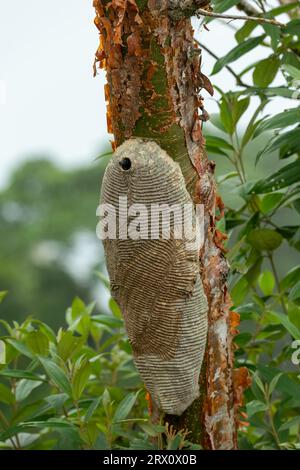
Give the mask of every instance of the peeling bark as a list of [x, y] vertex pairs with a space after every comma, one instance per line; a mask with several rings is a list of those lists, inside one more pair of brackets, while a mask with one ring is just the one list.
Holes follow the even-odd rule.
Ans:
[[152, 0], [154, 1], [149, 0], [149, 7], [152, 11], [157, 10], [172, 18], [172, 20], [178, 21], [180, 19], [185, 18], [189, 18], [194, 15], [199, 8], [205, 8], [210, 2], [210, 0]]
[[[242, 390], [248, 383], [247, 372], [233, 372], [233, 339], [239, 316], [230, 311], [231, 303], [226, 284], [228, 265], [222, 244], [225, 235], [216, 230], [215, 224], [218, 214], [223, 212], [223, 205], [216, 193], [214, 177], [214, 162], [208, 160], [201, 126], [207, 116], [200, 93], [202, 88], [213, 94], [209, 79], [201, 73], [201, 54], [193, 38], [193, 31], [189, 17], [194, 10], [207, 4], [207, 1], [125, 0], [94, 0], [96, 15], [95, 23], [100, 32], [100, 45], [96, 55], [95, 71], [98, 63], [100, 67], [106, 69], [107, 83], [105, 90], [107, 109], [108, 130], [114, 134], [116, 147], [134, 135], [155, 141], [176, 161], [180, 164], [187, 188], [194, 202], [204, 204], [206, 240], [199, 257], [199, 267], [209, 306], [209, 328], [205, 358], [200, 378], [201, 396], [179, 417], [169, 415], [164, 418], [178, 430], [186, 428], [190, 431], [189, 439], [194, 442], [200, 442], [205, 449], [234, 449], [237, 445], [238, 408], [242, 400]], [[178, 6], [184, 8], [177, 15]]]

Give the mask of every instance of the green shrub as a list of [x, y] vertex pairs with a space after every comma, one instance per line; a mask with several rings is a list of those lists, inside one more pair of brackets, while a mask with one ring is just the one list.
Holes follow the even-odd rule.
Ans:
[[86, 305], [77, 297], [66, 313], [66, 328], [60, 328], [57, 334], [43, 322], [28, 317], [21, 325], [15, 322], [11, 325], [0, 319], [5, 334], [1, 336], [0, 371], [0, 447], [4, 449], [96, 449], [129, 448], [133, 449], [160, 448], [176, 449], [184, 447], [198, 448], [187, 441], [185, 432], [174, 434], [169, 427], [155, 426], [149, 422], [148, 405], [144, 388], [133, 364], [130, 346], [124, 332], [123, 322], [117, 305], [111, 300], [111, 315], [93, 313], [94, 304]]
[[[125, 334], [120, 312], [114, 301], [110, 300], [111, 314], [94, 314], [94, 304], [86, 305], [77, 297], [66, 312], [66, 326], [56, 333], [43, 322], [29, 318], [19, 325], [15, 322], [11, 325], [1, 319], [3, 333], [0, 344], [0, 448], [31, 449], [143, 449], [160, 448], [175, 449], [200, 447], [190, 443], [184, 430], [175, 435], [170, 427], [155, 426], [150, 423], [145, 391], [132, 361], [131, 349]], [[296, 351], [291, 343], [281, 340], [289, 336], [299, 341], [300, 331], [286, 316], [270, 309], [265, 311], [265, 303], [255, 295], [253, 301], [237, 309], [242, 319], [255, 326], [251, 333], [243, 331], [236, 336], [236, 343], [239, 347], [236, 353], [237, 365], [247, 365], [253, 375], [253, 386], [245, 393], [245, 405], [241, 410], [241, 425], [239, 434], [240, 448], [299, 448], [299, 426], [300, 388], [297, 370], [293, 371], [287, 365]], [[273, 280], [267, 271], [259, 277], [261, 289], [270, 297]], [[285, 277], [281, 284], [290, 286], [296, 270]]]

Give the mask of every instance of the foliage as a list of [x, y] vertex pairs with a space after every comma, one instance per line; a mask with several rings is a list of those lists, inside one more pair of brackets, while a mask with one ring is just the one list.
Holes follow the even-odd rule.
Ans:
[[[240, 314], [241, 322], [236, 338], [236, 366], [246, 365], [252, 373], [253, 381], [252, 387], [245, 392], [245, 407], [241, 411], [241, 427], [238, 447], [254, 449], [299, 448], [299, 417], [300, 403], [299, 362], [298, 357], [300, 333], [299, 282], [300, 267], [296, 261], [300, 247], [299, 230], [300, 184], [300, 130], [299, 85], [300, 61], [299, 20], [287, 20], [287, 26], [282, 30], [269, 25], [260, 26], [252, 22], [247, 22], [235, 32], [237, 44], [228, 54], [217, 60], [212, 73], [217, 73], [227, 65], [231, 64], [261, 43], [270, 52], [267, 58], [251, 64], [236, 75], [240, 80], [237, 90], [228, 92], [219, 89], [219, 116], [212, 118], [213, 129], [208, 127], [208, 151], [216, 155], [217, 165], [227, 172], [218, 172], [219, 187], [227, 206], [225, 217], [219, 223], [219, 228], [227, 233], [227, 257], [231, 265], [230, 289], [234, 305], [232, 309]], [[287, 109], [279, 109], [277, 114], [269, 116], [261, 113], [272, 101], [277, 102], [280, 95], [280, 106], [285, 98], [291, 98]], [[298, 6], [294, 3], [278, 7], [265, 17], [276, 17], [283, 12], [291, 12]], [[291, 256], [292, 267], [287, 273], [285, 260]], [[276, 79], [282, 84], [272, 88], [271, 83]], [[251, 73], [253, 84], [244, 82]], [[245, 126], [238, 126], [241, 119], [245, 122]]]
[[21, 325], [14, 321], [12, 326], [2, 319], [1, 323], [4, 333], [1, 337], [0, 386], [0, 447], [4, 449], [66, 449], [157, 448], [176, 449], [183, 448], [198, 448], [189, 442], [184, 431], [176, 434], [170, 427], [156, 426], [148, 422], [146, 394], [132, 360], [131, 350], [125, 335], [120, 312], [114, 301], [110, 302], [111, 314], [94, 314], [94, 304], [85, 305], [77, 296], [66, 314], [66, 328], [62, 328], [56, 333], [47, 325], [41, 321], [28, 318]]

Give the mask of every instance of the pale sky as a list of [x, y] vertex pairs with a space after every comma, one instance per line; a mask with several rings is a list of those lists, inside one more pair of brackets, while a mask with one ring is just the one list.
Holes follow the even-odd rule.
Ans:
[[99, 35], [93, 24], [94, 13], [91, 0], [5, 0], [0, 0], [0, 78], [6, 85], [6, 102], [0, 106], [0, 154], [1, 164], [0, 185], [5, 181], [10, 171], [21, 160], [33, 154], [42, 154], [49, 155], [65, 166], [73, 164], [89, 163], [98, 155], [100, 144], [106, 137], [106, 120], [103, 93], [104, 75], [93, 78], [92, 69], [93, 61]]
[[[23, 160], [33, 155], [38, 156], [44, 155], [52, 158], [59, 164], [65, 167], [82, 164], [91, 164], [103, 146], [108, 144], [109, 138], [106, 132], [106, 115], [103, 88], [105, 77], [103, 72], [94, 79], [92, 69], [94, 55], [98, 41], [98, 33], [93, 23], [94, 13], [91, 0], [0, 0], [0, 188], [4, 186], [12, 170]], [[197, 37], [204, 41], [220, 57], [230, 50], [235, 44], [232, 31], [223, 23], [214, 20], [209, 26], [209, 32], [199, 28], [199, 20], [196, 24]], [[239, 60], [233, 67], [238, 71], [250, 62], [266, 56], [266, 49], [259, 48]], [[213, 83], [225, 89], [233, 89], [235, 81], [225, 69], [213, 78]], [[209, 75], [213, 62], [211, 57], [203, 51], [203, 72]], [[209, 112], [216, 112], [217, 106], [204, 91], [203, 95], [207, 98], [206, 107]], [[276, 112], [279, 104], [273, 103], [267, 111]], [[230, 24], [238, 28], [241, 22], [235, 22]], [[290, 103], [285, 99], [283, 106], [288, 107]], [[258, 26], [256, 34], [261, 34]], [[276, 84], [284, 82], [280, 78]]]

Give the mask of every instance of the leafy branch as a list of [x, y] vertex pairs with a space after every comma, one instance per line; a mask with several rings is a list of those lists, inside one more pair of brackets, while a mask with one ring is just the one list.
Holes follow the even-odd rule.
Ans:
[[216, 13], [202, 9], [198, 9], [196, 13], [198, 17], [202, 16], [216, 18], [224, 19], [237, 20], [253, 21], [259, 24], [268, 24], [280, 27], [280, 28], [286, 26], [282, 23], [277, 21], [277, 20], [258, 17], [253, 16], [239, 15], [232, 15]]

